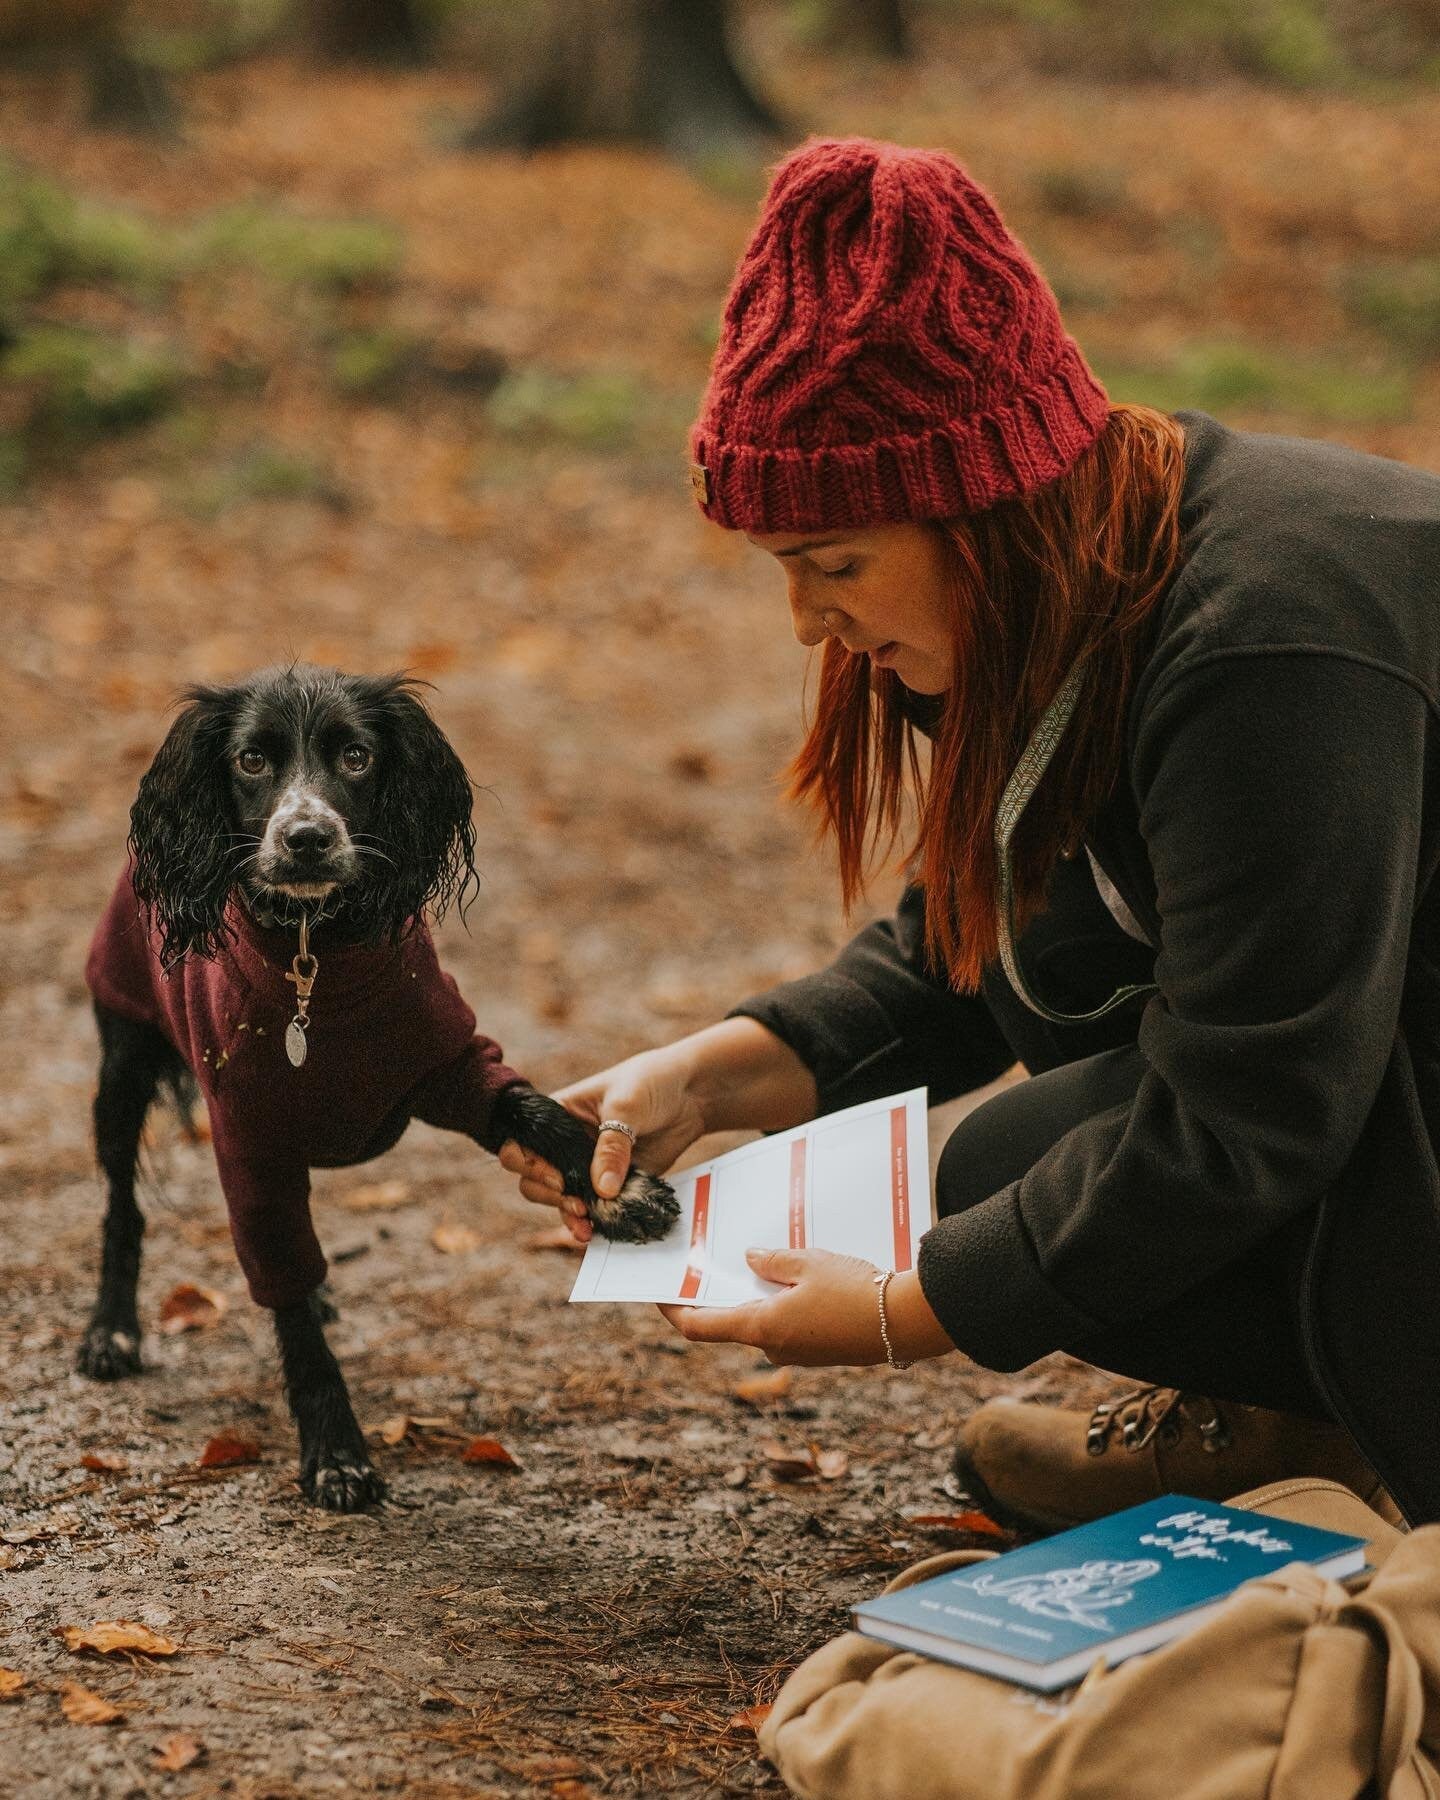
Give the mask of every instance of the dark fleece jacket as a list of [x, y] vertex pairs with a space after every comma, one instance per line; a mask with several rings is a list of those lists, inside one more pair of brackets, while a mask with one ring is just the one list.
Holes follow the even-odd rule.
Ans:
[[298, 945], [293, 931], [262, 928], [233, 900], [226, 916], [233, 936], [214, 958], [191, 957], [166, 976], [127, 869], [119, 879], [91, 944], [85, 977], [97, 1003], [159, 1029], [193, 1072], [204, 1095], [234, 1242], [254, 1301], [270, 1308], [298, 1302], [324, 1278], [327, 1267], [309, 1216], [309, 1169], [363, 1163], [394, 1145], [411, 1119], [464, 1133], [493, 1150], [487, 1131], [496, 1095], [524, 1079], [503, 1063], [500, 1045], [476, 1032], [476, 1020], [451, 977], [440, 968], [428, 927], [415, 921], [398, 945], [375, 947], [331, 943], [323, 927], [311, 942], [320, 967], [311, 1002], [307, 1060], [298, 1070], [290, 1065], [282, 1039], [295, 1010], [295, 987], [285, 979]]

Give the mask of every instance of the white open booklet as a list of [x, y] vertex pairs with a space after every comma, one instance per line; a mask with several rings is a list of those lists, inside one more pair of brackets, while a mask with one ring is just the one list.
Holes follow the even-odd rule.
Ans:
[[680, 1217], [663, 1240], [643, 1245], [616, 1243], [597, 1235], [589, 1243], [571, 1295], [571, 1301], [671, 1302], [723, 1308], [776, 1293], [777, 1287], [754, 1276], [745, 1259], [747, 1248], [816, 1247], [857, 1255], [883, 1268], [912, 1269], [920, 1239], [934, 1221], [928, 1166], [926, 1089], [921, 1088], [840, 1111], [747, 1145], [670, 1176], [680, 1203]]

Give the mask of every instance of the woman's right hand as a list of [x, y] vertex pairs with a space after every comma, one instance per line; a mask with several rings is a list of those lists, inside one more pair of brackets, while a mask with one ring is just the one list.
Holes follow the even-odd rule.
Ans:
[[[662, 1174], [707, 1128], [701, 1108], [690, 1087], [691, 1061], [678, 1044], [642, 1052], [556, 1093], [554, 1097], [593, 1127], [613, 1118], [631, 1126], [637, 1135], [634, 1149], [621, 1131], [600, 1133], [591, 1166], [591, 1179], [598, 1193], [609, 1198], [620, 1191], [633, 1160], [650, 1173]], [[521, 1195], [534, 1202], [556, 1206], [576, 1241], [587, 1242], [593, 1230], [583, 1198], [565, 1194], [559, 1173], [548, 1162], [524, 1151], [513, 1141], [502, 1146], [499, 1157], [502, 1166], [518, 1176]]]
[[[600, 1133], [592, 1162], [591, 1180], [601, 1196], [617, 1194], [633, 1161], [649, 1173], [664, 1174], [687, 1148], [708, 1132], [738, 1130], [770, 1132], [786, 1129], [816, 1116], [818, 1094], [814, 1076], [793, 1050], [755, 1019], [735, 1015], [669, 1045], [639, 1053], [557, 1093], [555, 1097], [594, 1128], [611, 1119], [629, 1125], [637, 1134], [634, 1149], [623, 1132]], [[593, 1233], [584, 1199], [564, 1193], [561, 1177], [551, 1164], [525, 1152], [513, 1140], [500, 1148], [501, 1166], [520, 1177], [520, 1191], [528, 1200], [557, 1207], [573, 1236], [585, 1243]]]

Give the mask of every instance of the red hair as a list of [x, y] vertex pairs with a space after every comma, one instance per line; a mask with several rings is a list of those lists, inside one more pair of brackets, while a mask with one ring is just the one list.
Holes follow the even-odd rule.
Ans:
[[926, 765], [898, 677], [830, 638], [824, 645], [815, 710], [805, 743], [791, 766], [789, 792], [818, 811], [822, 833], [835, 835], [846, 907], [860, 895], [875, 855], [894, 851], [908, 806], [919, 816], [905, 857], [926, 890], [926, 946], [957, 989], [973, 991], [998, 950], [998, 874], [993, 828], [999, 799], [1027, 740], [1072, 667], [1083, 658], [1087, 672], [1075, 715], [1011, 843], [1017, 930], [1043, 909], [1047, 881], [1057, 856], [1078, 851], [1086, 824], [1107, 800], [1122, 769], [1126, 704], [1146, 623], [1181, 561], [1179, 510], [1184, 468], [1184, 433], [1174, 418], [1149, 408], [1115, 404], [1098, 439], [1062, 477], [1030, 494], [932, 527], [945, 536], [952, 568], [953, 683], [943, 698]]

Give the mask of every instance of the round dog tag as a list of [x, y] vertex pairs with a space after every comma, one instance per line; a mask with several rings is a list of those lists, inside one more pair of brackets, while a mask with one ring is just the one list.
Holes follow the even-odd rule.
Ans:
[[292, 1020], [286, 1029], [285, 1038], [285, 1045], [287, 1056], [293, 1067], [298, 1068], [305, 1063], [308, 1048], [306, 1034], [298, 1020]]

